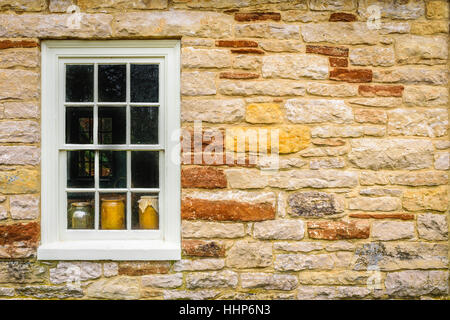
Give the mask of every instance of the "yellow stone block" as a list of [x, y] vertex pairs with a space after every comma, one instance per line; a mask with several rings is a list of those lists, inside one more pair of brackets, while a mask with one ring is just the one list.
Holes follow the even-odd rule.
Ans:
[[[303, 126], [286, 126], [282, 128], [264, 127], [243, 127], [227, 128], [226, 133], [225, 142], [226, 150], [230, 152], [257, 152], [267, 150], [270, 154], [272, 147], [272, 139], [276, 140], [273, 146], [275, 152], [277, 148], [278, 152], [283, 154], [290, 153], [294, 153], [307, 148], [310, 142], [310, 128]], [[276, 135], [278, 135], [278, 141], [276, 139]], [[275, 143], [278, 142], [278, 148]]]
[[39, 172], [35, 170], [25, 169], [16, 169], [12, 170], [0, 171], [0, 193], [7, 194], [17, 194], [34, 193], [39, 192], [40, 180], [39, 176]]
[[447, 1], [443, 0], [444, 1], [428, 1], [426, 5], [426, 14], [427, 18], [432, 19], [448, 19], [449, 15], [449, 10]]
[[431, 210], [442, 211], [446, 211], [448, 207], [448, 202], [447, 187], [437, 187], [439, 188], [427, 189], [419, 189], [409, 190], [405, 191], [403, 198], [403, 206], [406, 210], [411, 211]]
[[449, 29], [448, 22], [446, 21], [437, 21], [417, 22], [418, 21], [411, 23], [411, 33], [413, 34], [424, 35], [429, 35], [437, 33], [448, 33]]
[[264, 124], [277, 123], [281, 122], [282, 118], [282, 113], [279, 104], [273, 103], [254, 103], [256, 104], [251, 104], [247, 106], [246, 111], [246, 121], [250, 123], [260, 123]]

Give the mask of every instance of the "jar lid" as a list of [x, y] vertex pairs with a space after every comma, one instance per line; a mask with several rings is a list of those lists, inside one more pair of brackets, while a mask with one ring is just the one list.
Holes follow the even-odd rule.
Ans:
[[75, 202], [71, 204], [74, 207], [83, 207], [90, 206], [92, 205], [88, 202]]

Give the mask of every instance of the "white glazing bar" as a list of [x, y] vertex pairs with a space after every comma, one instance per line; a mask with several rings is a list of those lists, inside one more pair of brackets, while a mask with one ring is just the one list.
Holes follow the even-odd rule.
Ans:
[[141, 150], [146, 151], [144, 150], [153, 151], [163, 151], [164, 149], [162, 145], [101, 145], [79, 144], [65, 144], [60, 150], [64, 151], [65, 150], [103, 150], [108, 151], [121, 150], [125, 151], [130, 150]]
[[99, 152], [95, 150], [95, 165], [94, 167], [95, 185], [95, 229], [98, 230], [99, 228], [99, 215], [100, 209], [99, 211], [100, 205], [100, 196], [98, 191], [99, 185]]
[[[130, 63], [126, 63], [126, 104], [127, 102], [126, 109], [126, 141], [127, 145], [131, 145], [131, 112], [130, 108], [131, 92], [131, 68]], [[132, 219], [131, 214], [131, 194], [130, 190], [131, 186], [131, 151], [127, 151], [127, 201], [126, 214], [127, 222], [126, 227], [127, 225], [127, 230], [131, 230], [131, 223]]]
[[[94, 179], [95, 183], [95, 215], [94, 217], [95, 221], [95, 228], [97, 231], [100, 227], [99, 224], [100, 216], [99, 218], [100, 212], [100, 198], [98, 190], [99, 186], [99, 151], [95, 151]], [[96, 62], [94, 65], [94, 116], [93, 141], [94, 145], [98, 145], [98, 129], [99, 125], [98, 112], [98, 65]]]

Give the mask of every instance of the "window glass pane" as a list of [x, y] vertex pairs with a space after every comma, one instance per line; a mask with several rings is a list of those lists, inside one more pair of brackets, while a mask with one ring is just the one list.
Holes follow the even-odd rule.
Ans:
[[93, 94], [94, 72], [94, 65], [66, 65], [66, 102], [93, 102]]
[[100, 196], [100, 229], [105, 230], [121, 230], [126, 229], [126, 210], [127, 206], [126, 199], [126, 193], [111, 193], [105, 194], [101, 193]]
[[98, 96], [99, 102], [126, 102], [126, 65], [98, 65]]
[[127, 181], [126, 176], [126, 151], [100, 151], [99, 154], [100, 180], [100, 188], [126, 188]]
[[81, 150], [79, 151], [67, 151], [67, 187], [72, 188], [94, 188], [95, 151], [87, 150]]
[[131, 64], [131, 102], [159, 102], [159, 66], [154, 64], [147, 65], [141, 64]]
[[95, 193], [67, 193], [67, 205], [68, 203], [67, 211], [67, 216], [68, 220], [67, 223], [68, 229], [94, 229], [95, 221]]
[[158, 119], [159, 107], [131, 107], [131, 144], [158, 144]]
[[132, 185], [133, 188], [159, 188], [159, 152], [143, 151], [134, 151], [131, 153]]
[[66, 107], [66, 143], [71, 144], [93, 144], [93, 109], [90, 107]]
[[132, 229], [136, 229], [155, 230], [159, 229], [159, 207], [158, 194], [132, 193], [131, 200], [132, 198]]
[[99, 107], [98, 140], [99, 144], [126, 144], [126, 107]]

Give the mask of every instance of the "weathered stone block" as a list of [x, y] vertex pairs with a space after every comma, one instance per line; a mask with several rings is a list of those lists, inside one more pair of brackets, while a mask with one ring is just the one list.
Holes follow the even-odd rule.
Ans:
[[0, 146], [0, 165], [38, 165], [40, 162], [40, 148], [32, 146]]
[[409, 270], [407, 271], [403, 271], [388, 273], [386, 277], [385, 284], [387, 294], [399, 297], [418, 297], [428, 295], [434, 296], [439, 295], [447, 296], [448, 292], [448, 271], [429, 271]]
[[272, 265], [272, 244], [269, 242], [241, 240], [240, 240], [235, 242], [232, 248], [228, 252], [226, 260], [226, 264], [228, 267], [241, 269], [244, 268], [249, 268], [266, 267]]
[[390, 183], [394, 185], [420, 186], [430, 186], [447, 185], [448, 181], [448, 177], [447, 173], [438, 172], [434, 171], [424, 171], [422, 172], [416, 172], [396, 173], [392, 173], [387, 176]]
[[220, 93], [225, 95], [242, 96], [260, 95], [277, 96], [304, 96], [306, 91], [303, 83], [297, 83], [299, 82], [277, 80], [257, 81], [241, 81], [225, 80], [220, 82], [218, 89]]
[[275, 270], [282, 271], [290, 271], [311, 270], [318, 269], [327, 270], [331, 270], [337, 268], [344, 268], [349, 266], [352, 258], [352, 254], [347, 252], [341, 252], [343, 253], [320, 254], [280, 254], [276, 255], [274, 265]]
[[[108, 38], [112, 36], [111, 23], [113, 16], [106, 14], [82, 14], [81, 15], [80, 29], [76, 29], [66, 22], [68, 15], [64, 14], [24, 14], [20, 15], [0, 14], [0, 21], [6, 21], [0, 30], [0, 37], [6, 37], [15, 38], [19, 37], [30, 38], [61, 38], [68, 37], [85, 39], [100, 38]], [[122, 18], [127, 15], [125, 13]]]
[[353, 65], [364, 66], [393, 66], [395, 63], [395, 55], [394, 51], [392, 47], [375, 47], [370, 47], [354, 48], [350, 50], [350, 56], [349, 54], [350, 61]]
[[367, 126], [369, 125], [361, 126], [346, 126], [329, 125], [325, 126], [316, 127], [312, 130], [311, 135], [314, 138], [318, 137], [323, 138], [333, 138], [337, 137], [346, 138], [354, 138], [361, 137], [365, 135], [370, 136], [384, 136], [386, 132], [385, 127], [379, 126]]
[[3, 262], [0, 262], [0, 283], [5, 284], [9, 284], [14, 283], [18, 284], [29, 283], [41, 283], [45, 281], [47, 275], [46, 268], [34, 263], [18, 261], [7, 261]]
[[[215, 80], [216, 74], [213, 72], [202, 72], [197, 71], [193, 72], [183, 72], [181, 75], [181, 94], [188, 96], [211, 95], [216, 95], [216, 89]], [[182, 108], [183, 116], [185, 116], [185, 108], [187, 108], [187, 112], [189, 112], [189, 109], [197, 109], [199, 113], [207, 107], [204, 102], [200, 106], [192, 105], [192, 101], [186, 100], [188, 101], [183, 101], [183, 106]], [[193, 102], [198, 104], [198, 101]]]
[[383, 110], [371, 109], [355, 109], [354, 112], [355, 117], [355, 121], [361, 123], [383, 124], [385, 124], [386, 123], [388, 118], [386, 113], [387, 112]]
[[447, 106], [449, 99], [448, 90], [443, 87], [421, 86], [416, 86], [414, 87], [410, 86], [405, 88], [403, 101], [409, 106], [428, 107]]
[[401, 200], [397, 198], [393, 197], [379, 197], [375, 198], [367, 197], [357, 197], [349, 199], [348, 204], [350, 210], [374, 211], [393, 211], [401, 209]]
[[131, 300], [140, 298], [139, 279], [135, 278], [127, 277], [117, 277], [119, 278], [105, 279], [101, 279], [97, 281], [92, 283], [87, 289], [87, 296], [91, 298], [110, 299], [118, 299]]
[[346, 105], [343, 100], [328, 100], [318, 99], [314, 100], [308, 99], [288, 99], [285, 105], [287, 119], [292, 122], [297, 123], [319, 123], [323, 122], [346, 123], [351, 123], [353, 120], [352, 108]]
[[54, 286], [43, 285], [39, 286], [28, 286], [15, 289], [18, 295], [23, 296], [32, 297], [42, 299], [59, 299], [76, 298], [80, 298], [84, 296], [83, 290], [81, 288], [61, 286]]
[[418, 233], [420, 238], [433, 241], [443, 241], [448, 239], [448, 226], [447, 217], [444, 213], [443, 215], [430, 213], [425, 213], [427, 214], [422, 214], [418, 215], [417, 222]]
[[350, 11], [355, 9], [356, 7], [356, 1], [354, 0], [311, 0], [309, 4], [311, 10], [324, 11], [330, 11], [337, 10]]
[[40, 54], [38, 49], [34, 48], [35, 49], [15, 49], [0, 51], [0, 68], [25, 67], [30, 68], [34, 68], [39, 66], [40, 60]]
[[328, 59], [324, 57], [315, 56], [303, 54], [297, 54], [295, 55], [272, 55], [263, 58], [262, 72], [263, 78], [274, 78], [293, 79], [295, 80], [303, 78], [322, 79], [327, 79], [329, 70], [328, 67]]
[[319, 83], [311, 82], [307, 84], [307, 92], [310, 94], [319, 96], [340, 97], [347, 97], [356, 96], [358, 93], [358, 87], [354, 85], [348, 84], [333, 84]]
[[432, 37], [428, 36], [406, 35], [396, 39], [395, 46], [397, 61], [401, 64], [429, 64], [429, 65], [446, 63], [448, 56], [447, 37], [443, 36], [434, 36]]
[[349, 160], [359, 168], [376, 170], [383, 169], [407, 169], [411, 170], [427, 168], [431, 167], [433, 147], [431, 141], [412, 139], [398, 139], [382, 140], [367, 138], [362, 139], [356, 139], [352, 141], [352, 149], [349, 154]]
[[182, 236], [185, 238], [237, 238], [245, 236], [244, 225], [241, 223], [226, 224], [222, 223], [210, 222], [190, 221], [182, 221]]
[[365, 18], [369, 18], [371, 12], [367, 10], [370, 5], [376, 5], [380, 9], [381, 17], [385, 18], [398, 19], [415, 19], [419, 18], [423, 16], [425, 12], [425, 7], [423, 1], [419, 0], [398, 1], [394, 0], [386, 0], [382, 2], [375, 0], [370, 0], [368, 1], [359, 1], [358, 13]]
[[310, 163], [310, 169], [316, 170], [321, 169], [332, 169], [343, 168], [347, 165], [346, 164], [345, 160], [342, 158], [336, 157], [338, 158], [330, 158], [311, 160]]
[[335, 44], [369, 44], [371, 45], [379, 43], [380, 36], [377, 30], [370, 30], [365, 22], [325, 22], [320, 23], [310, 23], [302, 25], [301, 32], [304, 41], [317, 43], [320, 42], [327, 42]]
[[141, 282], [142, 280], [142, 286], [144, 287], [167, 288], [175, 288], [180, 287], [183, 283], [183, 276], [180, 272], [176, 274], [164, 275], [151, 275], [143, 276]]
[[414, 226], [414, 222], [408, 222], [386, 221], [375, 221], [372, 225], [372, 230], [371, 234], [373, 239], [380, 240], [389, 240], [412, 239], [415, 237]]
[[159, 36], [163, 37], [176, 36], [185, 36], [209, 38], [228, 38], [232, 36], [233, 17], [225, 14], [213, 12], [187, 11], [179, 10], [169, 10], [171, 11], [145, 12], [128, 12], [117, 15], [112, 23], [113, 35], [120, 37], [132, 37]]
[[448, 19], [449, 15], [449, 10], [448, 3], [445, 1], [428, 1], [426, 4], [426, 14], [427, 18], [432, 19]]
[[292, 275], [277, 274], [267, 273], [245, 273], [241, 275], [241, 287], [246, 288], [252, 289], [261, 288], [267, 290], [284, 290], [288, 291], [292, 290], [296, 288], [298, 284], [298, 280], [296, 276]]
[[303, 221], [299, 220], [284, 220], [276, 219], [278, 220], [259, 222], [255, 223], [253, 227], [253, 234], [255, 238], [264, 240], [268, 240], [272, 239], [277, 240], [299, 240], [303, 239], [305, 231]]
[[290, 171], [280, 171], [269, 180], [269, 186], [277, 188], [283, 188], [289, 190], [296, 190], [302, 188], [338, 188], [353, 187], [357, 185], [357, 176], [358, 178], [357, 172], [328, 169], [330, 170], [312, 170]]
[[190, 289], [205, 288], [236, 288], [238, 281], [238, 274], [230, 270], [218, 272], [200, 272], [188, 274], [186, 277], [186, 287]]
[[270, 23], [253, 23], [251, 24], [239, 24], [235, 25], [235, 37], [248, 38], [257, 38], [280, 39], [299, 39], [299, 27], [295, 25], [280, 24]]
[[23, 121], [4, 121], [0, 122], [0, 143], [15, 143], [13, 142], [35, 143], [40, 141], [40, 128], [38, 122], [29, 120]]
[[344, 204], [342, 200], [336, 195], [323, 192], [298, 192], [289, 195], [288, 200], [288, 213], [293, 216], [312, 217], [322, 217], [326, 216], [333, 215], [343, 212], [344, 208]]
[[389, 271], [403, 269], [442, 269], [448, 267], [448, 244], [439, 244], [415, 242], [397, 242], [393, 243], [387, 242], [374, 243], [364, 244], [358, 247], [356, 251], [354, 269], [357, 270], [367, 270], [368, 266], [377, 265], [383, 271]]
[[50, 269], [50, 282], [54, 284], [60, 284], [74, 281], [79, 275], [79, 280], [82, 281], [90, 280], [99, 278], [102, 274], [102, 266], [100, 263], [86, 262], [59, 262], [56, 268]]
[[373, 70], [373, 78], [374, 82], [396, 83], [413, 84], [420, 84], [441, 85], [449, 83], [447, 77], [449, 72], [445, 69], [430, 69], [417, 67], [401, 66], [394, 69], [388, 70]]
[[224, 259], [201, 259], [189, 260], [180, 260], [174, 263], [173, 270], [177, 272], [182, 271], [195, 271], [216, 270], [224, 269], [225, 263]]
[[[39, 74], [33, 71], [24, 70], [16, 69], [13, 70], [9, 69], [2, 69], [0, 72], [0, 100], [7, 99], [17, 99], [22, 100], [31, 99], [35, 99], [39, 97]], [[2, 18], [0, 14], [0, 22]]]
[[403, 201], [403, 206], [406, 210], [411, 211], [431, 210], [442, 211], [446, 211], [448, 207], [448, 199], [447, 192], [445, 187], [438, 187], [431, 189], [420, 189], [406, 190], [404, 194]]
[[182, 67], [187, 68], [225, 68], [231, 66], [231, 56], [228, 50], [222, 49], [203, 49], [189, 48], [190, 47], [182, 49], [181, 59], [182, 63]]
[[445, 152], [443, 153], [436, 153], [434, 157], [435, 160], [434, 165], [435, 169], [440, 170], [449, 170], [450, 168], [450, 154], [449, 152]]
[[10, 213], [12, 218], [18, 220], [30, 220], [38, 218], [39, 214], [39, 196], [35, 195], [19, 195], [15, 196], [10, 196]]
[[84, 11], [96, 11], [108, 9], [118, 10], [122, 11], [128, 9], [166, 9], [168, 6], [168, 0], [151, 0], [149, 1], [137, 0], [78, 0], [77, 3], [80, 8]]

